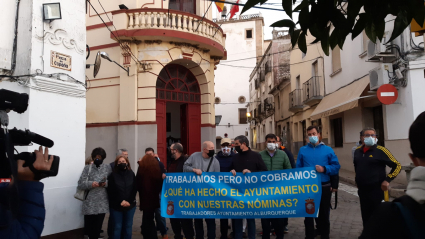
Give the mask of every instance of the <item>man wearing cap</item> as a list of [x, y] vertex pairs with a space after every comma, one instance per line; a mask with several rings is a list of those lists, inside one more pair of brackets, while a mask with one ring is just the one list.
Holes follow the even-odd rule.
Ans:
[[[220, 165], [220, 172], [230, 172], [231, 170], [231, 165], [233, 160], [234, 152], [232, 152], [231, 147], [231, 143], [232, 143], [230, 138], [223, 138], [220, 143], [221, 147], [221, 151], [217, 153], [216, 158], [218, 161]], [[225, 239], [227, 238], [228, 228], [228, 219], [220, 219], [220, 229], [221, 235], [220, 239]]]

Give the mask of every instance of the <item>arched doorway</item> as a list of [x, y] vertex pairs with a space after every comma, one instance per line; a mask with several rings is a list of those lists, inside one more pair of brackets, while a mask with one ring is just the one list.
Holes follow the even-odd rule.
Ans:
[[166, 166], [167, 149], [173, 141], [177, 141], [181, 142], [184, 148], [184, 152], [190, 155], [195, 152], [200, 151], [201, 139], [201, 100], [200, 87], [196, 78], [189, 69], [181, 65], [173, 64], [169, 64], [162, 69], [158, 76], [156, 84], [156, 108], [157, 136], [157, 147], [158, 155]]

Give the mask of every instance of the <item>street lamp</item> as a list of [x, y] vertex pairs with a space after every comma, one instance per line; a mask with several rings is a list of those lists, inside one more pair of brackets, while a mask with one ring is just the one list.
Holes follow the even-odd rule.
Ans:
[[122, 66], [115, 61], [111, 60], [109, 56], [106, 52], [100, 52], [100, 56], [105, 59], [116, 64], [120, 67], [129, 74], [129, 69], [127, 69]]
[[221, 121], [222, 117], [222, 115], [216, 115], [215, 118], [215, 123], [217, 127]]
[[251, 113], [249, 112], [246, 113], [247, 118], [251, 118]]
[[48, 4], [43, 4], [43, 19], [52, 21], [54, 20], [61, 19], [61, 10], [60, 3], [46, 3]]

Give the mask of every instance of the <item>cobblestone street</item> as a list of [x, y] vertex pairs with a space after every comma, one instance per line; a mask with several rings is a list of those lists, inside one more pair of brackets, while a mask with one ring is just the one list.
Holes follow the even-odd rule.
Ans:
[[[357, 190], [352, 186], [346, 184], [340, 183], [340, 189], [338, 193], [338, 204], [337, 209], [331, 211], [331, 232], [330, 237], [337, 239], [356, 239], [360, 236], [362, 228], [362, 224], [360, 210], [359, 199], [356, 195]], [[289, 220], [289, 233], [284, 235], [286, 239], [300, 239], [304, 238], [304, 227], [303, 218], [294, 218]], [[143, 238], [140, 232], [140, 227], [142, 219], [142, 213], [138, 209], [134, 218], [133, 229], [133, 238], [138, 239]], [[260, 219], [256, 219], [256, 225], [257, 239], [261, 238], [259, 233], [262, 231]], [[169, 223], [169, 219], [167, 219], [168, 235], [170, 239], [173, 239], [173, 233], [171, 229], [171, 225]], [[217, 219], [216, 224], [217, 231], [216, 233], [218, 239], [220, 235], [219, 219]], [[106, 216], [103, 226], [103, 230], [106, 232], [108, 219]], [[204, 229], [206, 235], [206, 226], [204, 222]], [[332, 206], [334, 206], [334, 198], [332, 201]], [[161, 238], [160, 233], [157, 238]], [[272, 236], [271, 238], [276, 238]]]

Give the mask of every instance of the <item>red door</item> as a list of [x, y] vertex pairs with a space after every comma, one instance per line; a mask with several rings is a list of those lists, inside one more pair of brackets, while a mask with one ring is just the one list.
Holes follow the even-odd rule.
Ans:
[[201, 151], [201, 143], [202, 145], [201, 138], [201, 105], [199, 104], [187, 104], [187, 115], [186, 119], [188, 144], [187, 149], [187, 153], [190, 155], [195, 152], [197, 152]]
[[157, 153], [162, 162], [166, 167], [167, 165], [167, 152], [166, 131], [166, 101], [157, 100], [156, 103], [156, 112], [157, 134]]
[[188, 153], [187, 152], [188, 140], [187, 134], [188, 136], [187, 127], [187, 104], [182, 104], [180, 107], [180, 129], [181, 137], [180, 135], [181, 141], [182, 146], [183, 144], [184, 154]]

